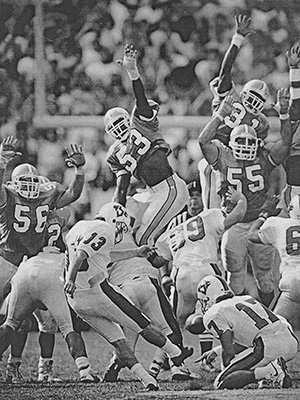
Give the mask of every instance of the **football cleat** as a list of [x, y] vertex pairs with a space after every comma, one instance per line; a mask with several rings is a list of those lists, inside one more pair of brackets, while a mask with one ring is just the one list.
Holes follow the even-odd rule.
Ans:
[[156, 385], [152, 383], [149, 383], [146, 387], [146, 391], [158, 391], [159, 389], [160, 388]]
[[86, 375], [82, 376], [81, 375], [80, 382], [83, 383], [87, 384], [91, 383], [95, 384], [100, 382], [100, 378], [94, 373], [91, 372]]
[[264, 379], [260, 380], [258, 384], [258, 388], [262, 389], [265, 388], [284, 388], [282, 389], [290, 388], [292, 385], [292, 380], [289, 374], [288, 373], [287, 366], [285, 360], [281, 357], [279, 358], [273, 362], [271, 364], [273, 368], [274, 369], [272, 373]]
[[171, 360], [175, 366], [180, 366], [184, 361], [185, 360], [193, 354], [194, 350], [192, 347], [183, 347], [180, 355], [172, 358]]
[[38, 370], [38, 382], [43, 383], [60, 383], [64, 382], [60, 378], [54, 377], [53, 372], [53, 360], [51, 359], [49, 360], [40, 360]]
[[103, 378], [103, 382], [116, 382], [118, 379], [118, 375], [122, 367], [118, 361], [118, 360], [114, 354], [110, 361], [110, 364], [107, 369], [105, 373]]
[[194, 374], [186, 367], [184, 363], [181, 364], [183, 365], [177, 366], [172, 366], [171, 369], [172, 380], [178, 381], [182, 381], [196, 379], [199, 377], [195, 374]]
[[8, 361], [6, 371], [5, 383], [19, 384], [24, 382], [24, 379], [19, 369], [20, 369], [21, 362], [20, 361], [14, 362]]

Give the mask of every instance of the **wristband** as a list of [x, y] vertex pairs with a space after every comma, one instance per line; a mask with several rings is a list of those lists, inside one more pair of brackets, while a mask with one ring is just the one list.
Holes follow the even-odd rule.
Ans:
[[222, 123], [224, 119], [224, 117], [218, 113], [214, 115], [216, 116], [214, 117], [218, 118]]
[[280, 120], [285, 120], [289, 119], [289, 114], [287, 113], [283, 114], [280, 114], [279, 116]]
[[240, 48], [243, 42], [244, 38], [244, 36], [240, 34], [236, 33], [235, 33], [232, 38], [231, 43], [233, 45], [238, 46], [236, 47]]
[[135, 80], [137, 80], [140, 76], [138, 70], [136, 69], [137, 70], [129, 71], [127, 69], [127, 72], [129, 76], [132, 81]]
[[300, 68], [296, 67], [290, 67], [289, 74], [290, 82], [295, 82], [300, 81]]
[[83, 167], [81, 166], [82, 167], [77, 167], [76, 170], [75, 174], [78, 175], [84, 175], [85, 172]]

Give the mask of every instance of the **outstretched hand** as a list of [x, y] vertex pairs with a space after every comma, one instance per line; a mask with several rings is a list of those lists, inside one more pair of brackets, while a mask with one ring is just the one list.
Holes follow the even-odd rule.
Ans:
[[123, 58], [124, 59], [115, 61], [126, 70], [129, 75], [131, 79], [136, 79], [140, 76], [139, 75], [137, 67], [137, 51], [134, 47], [133, 45], [126, 44], [124, 48], [124, 53]]
[[4, 139], [3, 140], [0, 145], [0, 162], [5, 165], [14, 157], [22, 154], [21, 152], [17, 152], [16, 153], [15, 148], [17, 141], [13, 136], [9, 136]]
[[288, 60], [288, 64], [290, 68], [299, 68], [300, 66], [300, 46], [294, 46], [290, 49], [291, 50], [286, 52], [287, 60]]
[[74, 144], [70, 144], [70, 146], [65, 148], [66, 154], [67, 152], [67, 157], [65, 160], [66, 164], [67, 162], [68, 167], [74, 167], [78, 168], [83, 166], [85, 163], [85, 157], [83, 153], [82, 148], [80, 145]]
[[261, 211], [260, 215], [268, 214], [267, 215], [268, 217], [272, 216], [276, 216], [281, 212], [281, 208], [277, 208], [277, 206], [280, 200], [280, 196], [278, 195], [273, 195], [273, 196], [267, 199], [263, 205]]
[[245, 15], [240, 14], [242, 15], [239, 15], [235, 16], [236, 33], [240, 34], [245, 37], [255, 32], [256, 31], [250, 28], [251, 19]]
[[289, 110], [290, 100], [290, 93], [288, 88], [282, 88], [277, 91], [277, 100], [275, 105], [275, 103], [271, 103], [271, 105], [278, 113], [279, 114], [287, 114]]

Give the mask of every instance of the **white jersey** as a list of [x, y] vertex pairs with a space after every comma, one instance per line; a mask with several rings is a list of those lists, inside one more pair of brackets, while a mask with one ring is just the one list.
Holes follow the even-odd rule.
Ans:
[[270, 333], [285, 329], [285, 325], [282, 320], [262, 304], [250, 296], [247, 295], [243, 296], [235, 296], [229, 299], [223, 300], [215, 304], [204, 314], [203, 321], [205, 326], [215, 337], [219, 338], [225, 331], [229, 330], [233, 332], [233, 342], [237, 343], [246, 347], [252, 346], [255, 338], [266, 333], [270, 334]]
[[299, 267], [300, 263], [300, 221], [296, 219], [277, 217], [269, 217], [261, 227], [259, 231], [259, 237], [263, 243], [273, 245], [278, 251], [281, 258], [280, 272], [283, 273], [288, 268], [292, 268]]
[[[158, 270], [153, 267], [149, 261], [145, 258], [138, 257], [134, 257], [129, 259], [116, 262], [110, 264], [108, 271], [109, 275], [109, 281], [114, 285], [120, 285], [126, 281], [138, 276], [145, 275], [150, 276], [154, 278], [158, 278]], [[135, 249], [138, 247], [130, 231], [123, 235], [123, 240], [114, 246], [114, 251], [123, 250]]]
[[71, 229], [66, 236], [67, 251], [66, 270], [73, 261], [77, 250], [82, 250], [86, 252], [88, 257], [83, 263], [81, 268], [78, 272], [76, 280], [76, 285], [78, 289], [84, 289], [92, 287], [108, 278], [107, 265], [111, 262], [110, 255], [111, 251], [114, 245], [115, 233], [113, 227], [109, 224], [100, 220], [84, 220], [76, 223]]
[[158, 254], [168, 260], [173, 260], [173, 265], [178, 267], [184, 264], [189, 265], [195, 262], [200, 264], [211, 263], [219, 263], [218, 254], [219, 242], [225, 230], [224, 225], [224, 217], [223, 212], [219, 209], [210, 209], [201, 212], [197, 216], [190, 218], [186, 221], [174, 227], [169, 227], [166, 232], [158, 238], [156, 245]]

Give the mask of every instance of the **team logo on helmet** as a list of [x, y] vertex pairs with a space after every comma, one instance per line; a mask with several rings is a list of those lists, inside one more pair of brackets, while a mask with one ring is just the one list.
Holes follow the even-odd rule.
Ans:
[[210, 308], [216, 303], [222, 299], [229, 297], [233, 297], [233, 294], [226, 281], [222, 277], [215, 275], [209, 275], [200, 281], [197, 287], [197, 295], [201, 308], [202, 313], [205, 314], [208, 310]]
[[115, 231], [115, 244], [120, 243], [123, 239], [124, 235], [129, 231], [130, 227], [130, 217], [125, 207], [120, 204], [115, 202], [111, 202], [104, 205], [98, 212], [95, 217], [95, 218], [103, 220], [112, 225]]

